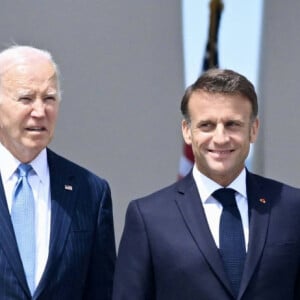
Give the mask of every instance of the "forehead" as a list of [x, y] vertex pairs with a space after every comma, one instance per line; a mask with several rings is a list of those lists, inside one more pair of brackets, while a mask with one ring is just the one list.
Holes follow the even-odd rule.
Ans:
[[3, 88], [16, 90], [17, 89], [49, 89], [47, 88], [56, 89], [57, 87], [57, 78], [55, 68], [51, 62], [47, 60], [43, 59], [44, 60], [38, 60], [26, 62], [11, 64], [2, 75], [1, 80], [1, 85]]
[[245, 97], [239, 94], [229, 94], [215, 93], [211, 93], [204, 91], [200, 90], [192, 93], [189, 100], [188, 105], [189, 113], [191, 114], [199, 112], [203, 113], [208, 112], [214, 112], [220, 114], [224, 111], [232, 110], [233, 111], [247, 112], [251, 113], [251, 104], [249, 100]]

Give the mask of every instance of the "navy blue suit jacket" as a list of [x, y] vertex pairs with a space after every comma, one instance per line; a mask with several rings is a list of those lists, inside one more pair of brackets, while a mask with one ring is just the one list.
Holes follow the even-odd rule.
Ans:
[[13, 228], [5, 197], [2, 181], [0, 179], [0, 299], [10, 300], [37, 299], [35, 300], [86, 299], [110, 300], [115, 260], [115, 245], [112, 212], [112, 206], [110, 190], [107, 182], [91, 173], [85, 169], [57, 155], [51, 151], [47, 149], [50, 174], [51, 204], [51, 225], [49, 254], [44, 273], [32, 298], [26, 281], [14, 234]]
[[[131, 202], [128, 208], [124, 230], [120, 245], [116, 268], [113, 295], [114, 300], [234, 300], [229, 281], [225, 273], [221, 258], [210, 231], [196, 186], [191, 173], [186, 178], [162, 190], [144, 198]], [[291, 300], [300, 299], [300, 190], [247, 172], [247, 193], [248, 197], [250, 221], [248, 250], [238, 299], [245, 300]]]

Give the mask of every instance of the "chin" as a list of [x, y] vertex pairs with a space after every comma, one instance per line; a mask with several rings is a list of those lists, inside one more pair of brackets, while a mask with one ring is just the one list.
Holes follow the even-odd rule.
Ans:
[[228, 163], [224, 162], [213, 162], [210, 166], [212, 170], [214, 170], [216, 172], [230, 172], [231, 168], [232, 168]]
[[33, 144], [32, 143], [30, 144], [24, 145], [23, 150], [24, 148], [24, 153], [26, 153], [31, 156], [36, 157], [47, 145], [46, 146], [43, 142], [43, 144], [35, 144], [37, 143]]

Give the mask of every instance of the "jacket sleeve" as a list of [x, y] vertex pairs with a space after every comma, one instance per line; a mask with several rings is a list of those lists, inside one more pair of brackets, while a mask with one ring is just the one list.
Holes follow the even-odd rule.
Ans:
[[107, 182], [101, 179], [99, 184], [95, 186], [95, 196], [100, 202], [98, 213], [97, 223], [93, 248], [90, 260], [88, 273], [86, 281], [84, 298], [83, 299], [111, 300], [112, 294], [113, 277], [116, 257], [115, 242], [111, 194], [109, 186]]
[[299, 265], [299, 270], [297, 279], [295, 287], [295, 298], [293, 299], [297, 300], [300, 300], [300, 267]]
[[154, 282], [151, 257], [151, 252], [148, 240], [147, 233], [141, 212], [138, 206], [138, 202], [134, 201], [129, 204], [126, 216], [124, 231], [121, 239], [115, 273], [113, 293], [113, 300], [148, 300], [155, 299]]

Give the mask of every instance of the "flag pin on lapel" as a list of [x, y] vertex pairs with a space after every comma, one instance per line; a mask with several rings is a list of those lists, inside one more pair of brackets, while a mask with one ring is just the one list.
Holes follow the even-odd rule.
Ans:
[[262, 198], [260, 198], [259, 201], [263, 204], [265, 204], [267, 202], [266, 199]]
[[66, 185], [64, 186], [65, 190], [67, 190], [72, 191], [73, 189], [74, 188], [70, 185]]

